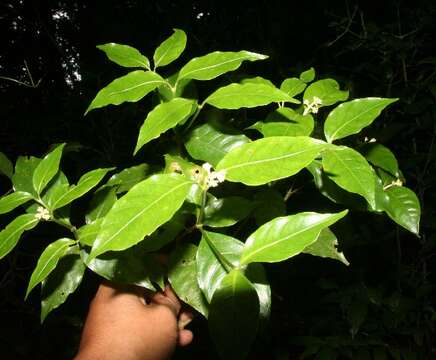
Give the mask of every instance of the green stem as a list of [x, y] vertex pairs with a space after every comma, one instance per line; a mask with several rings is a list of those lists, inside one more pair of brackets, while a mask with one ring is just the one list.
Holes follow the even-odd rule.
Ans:
[[207, 190], [204, 190], [202, 194], [201, 205], [197, 218], [196, 226], [200, 228], [202, 227], [202, 224], [204, 216], [204, 212], [206, 204], [207, 198]]
[[202, 234], [208, 245], [214, 254], [215, 256], [224, 268], [227, 273], [234, 269], [234, 265], [222, 254], [220, 252], [215, 246], [209, 237], [206, 231], [205, 231], [201, 228], [200, 230]]
[[185, 127], [184, 132], [185, 134], [188, 131], [199, 115], [200, 112], [204, 105], [204, 103], [198, 105], [197, 109], [194, 115], [190, 120], [187, 126]]

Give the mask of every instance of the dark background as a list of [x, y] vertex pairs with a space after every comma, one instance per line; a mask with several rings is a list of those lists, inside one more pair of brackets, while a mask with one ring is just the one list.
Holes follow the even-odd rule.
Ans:
[[[180, 65], [193, 57], [217, 50], [249, 50], [270, 55], [270, 60], [242, 69], [270, 79], [278, 85], [285, 78], [297, 75], [311, 66], [316, 67], [318, 78], [333, 77], [355, 97], [376, 96], [401, 98], [394, 110], [379, 120], [368, 133], [397, 154], [407, 185], [417, 193], [423, 210], [420, 238], [415, 237], [382, 218], [361, 214], [351, 217], [351, 223], [339, 229], [341, 245], [351, 264], [348, 268], [336, 262], [304, 255], [267, 269], [273, 290], [273, 311], [270, 325], [259, 338], [251, 358], [296, 359], [304, 353], [311, 359], [371, 359], [382, 352], [395, 359], [431, 359], [436, 357], [435, 333], [436, 261], [435, 181], [436, 91], [435, 3], [431, 0], [343, 1], [154, 1], [55, 1], [7, 0], [0, 3], [0, 32], [2, 36], [0, 55], [0, 150], [13, 160], [19, 155], [42, 155], [53, 142], [69, 142], [65, 163], [67, 175], [74, 181], [86, 170], [110, 165], [124, 167], [142, 161], [131, 157], [137, 131], [148, 103], [106, 108], [84, 117], [83, 113], [98, 90], [125, 71], [108, 61], [95, 46], [107, 42], [116, 42], [134, 46], [149, 57], [160, 42], [170, 35], [172, 28], [184, 29], [188, 36], [187, 51], [175, 64]], [[79, 290], [58, 310], [51, 314], [43, 325], [39, 325], [39, 294], [35, 291], [27, 302], [23, 301], [27, 281], [41, 251], [56, 235], [57, 229], [45, 224], [32, 238], [24, 237], [17, 249], [0, 262], [0, 359], [69, 359], [76, 351], [84, 315], [98, 279], [88, 273]], [[175, 358], [216, 358], [204, 321], [194, 320], [195, 342], [190, 348], [178, 352]], [[1, 195], [9, 189], [10, 185], [3, 177], [0, 181]], [[294, 201], [305, 201], [304, 195], [297, 195]]]

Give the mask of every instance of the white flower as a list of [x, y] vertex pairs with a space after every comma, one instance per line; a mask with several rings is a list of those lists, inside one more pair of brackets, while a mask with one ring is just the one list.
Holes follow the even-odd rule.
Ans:
[[35, 213], [35, 218], [39, 220], [46, 220], [46, 221], [50, 220], [50, 215], [49, 210], [41, 206], [38, 206], [37, 211], [36, 215]]
[[224, 182], [226, 173], [225, 170], [217, 171], [211, 171], [212, 167], [212, 165], [208, 163], [204, 163], [202, 166], [205, 171], [206, 171], [207, 175], [206, 182], [206, 186], [207, 188], [214, 187], [218, 186], [220, 182], [221, 183]]
[[386, 190], [390, 188], [390, 187], [397, 186], [402, 186], [403, 184], [403, 182], [399, 179], [397, 179], [393, 181], [389, 184], [383, 187], [383, 190]]
[[312, 102], [306, 99], [303, 101], [304, 109], [303, 116], [307, 115], [311, 113], [318, 113], [318, 111], [321, 104], [322, 106], [322, 100], [319, 98], [315, 96], [314, 95]]

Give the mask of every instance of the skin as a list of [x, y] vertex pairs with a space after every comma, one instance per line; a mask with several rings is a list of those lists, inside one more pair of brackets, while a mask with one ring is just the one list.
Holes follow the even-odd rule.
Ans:
[[182, 304], [168, 285], [163, 292], [153, 293], [142, 288], [117, 285], [105, 281], [99, 288], [91, 304], [82, 335], [79, 351], [74, 360], [160, 360], [169, 359], [177, 346], [185, 346], [191, 343], [193, 338], [192, 332], [183, 328], [192, 320], [192, 313], [182, 308]]

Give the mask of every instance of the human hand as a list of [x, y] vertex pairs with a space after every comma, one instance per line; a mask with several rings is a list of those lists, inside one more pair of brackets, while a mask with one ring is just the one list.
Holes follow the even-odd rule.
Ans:
[[117, 359], [130, 360], [161, 360], [169, 358], [177, 345], [182, 346], [190, 344], [193, 338], [192, 332], [183, 328], [192, 320], [192, 312], [182, 309], [182, 305], [170, 286], [167, 286], [163, 292], [154, 293], [139, 287], [116, 285], [105, 281], [100, 286], [91, 304], [82, 335], [79, 352], [74, 360], [113, 360]]

